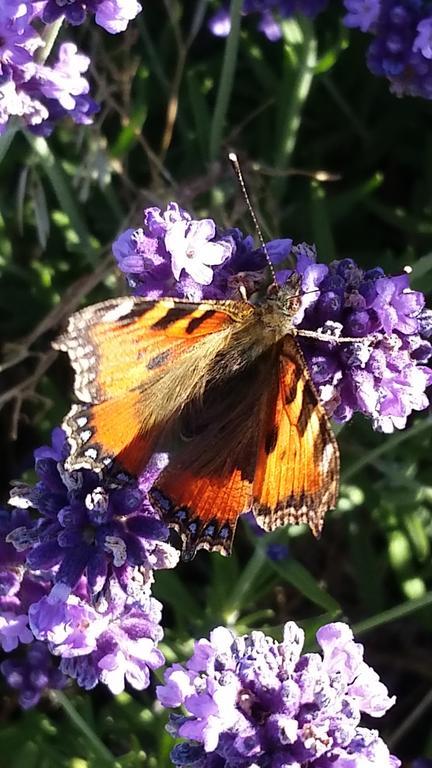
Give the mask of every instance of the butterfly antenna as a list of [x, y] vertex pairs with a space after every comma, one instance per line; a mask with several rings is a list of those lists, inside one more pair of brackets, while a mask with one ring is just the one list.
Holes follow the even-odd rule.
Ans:
[[230, 152], [228, 156], [238, 180], [239, 184], [252, 220], [267, 262], [271, 273], [273, 283], [277, 283], [275, 271], [272, 263], [270, 259], [267, 247], [253, 207], [248, 193], [244, 179], [237, 156], [234, 152]]

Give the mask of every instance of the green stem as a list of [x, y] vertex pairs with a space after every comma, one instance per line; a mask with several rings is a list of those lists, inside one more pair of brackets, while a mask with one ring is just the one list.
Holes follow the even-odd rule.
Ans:
[[[279, 140], [277, 141], [274, 164], [279, 171], [289, 168], [296, 143], [301, 120], [301, 114], [309, 93], [317, 60], [317, 45], [312, 22], [304, 18], [299, 25], [302, 35], [302, 42], [296, 45], [291, 40], [285, 39], [285, 53], [286, 59], [285, 74], [281, 88], [282, 99], [278, 122], [279, 126]], [[279, 188], [286, 183], [286, 179], [279, 178], [274, 179], [274, 186]]]
[[216, 160], [219, 156], [225, 122], [226, 115], [231, 94], [236, 66], [240, 33], [241, 11], [243, 4], [243, 0], [231, 0], [230, 14], [231, 22], [231, 29], [225, 45], [224, 56], [216, 100], [210, 132], [210, 141], [209, 154], [211, 162]]
[[358, 635], [372, 630], [383, 625], [393, 621], [398, 620], [410, 614], [428, 607], [432, 606], [432, 592], [429, 592], [420, 598], [408, 601], [358, 623], [352, 627], [354, 635]]
[[384, 442], [379, 444], [375, 449], [363, 453], [359, 459], [351, 464], [342, 474], [342, 481], [347, 482], [364, 467], [373, 463], [381, 456], [412, 437], [417, 436], [427, 429], [431, 428], [432, 418], [428, 417], [414, 424], [411, 428], [404, 431], [395, 433]]
[[223, 614], [227, 625], [235, 624], [247, 593], [255, 582], [262, 568], [267, 561], [267, 555], [264, 547], [257, 546], [254, 553], [248, 562], [237, 582], [233, 591], [223, 610]]
[[7, 127], [6, 132], [0, 136], [0, 163], [6, 155], [11, 145], [13, 140], [19, 129], [19, 125], [17, 120], [10, 120]]
[[44, 42], [44, 47], [40, 49], [37, 57], [40, 64], [44, 64], [51, 52], [60, 30], [63, 22], [63, 16], [59, 16], [61, 17], [56, 21], [46, 27], [42, 35], [42, 38]]
[[95, 733], [84, 719], [77, 711], [67, 696], [59, 690], [54, 692], [55, 699], [61, 706], [71, 721], [82, 734], [93, 748], [96, 754], [106, 763], [113, 765], [115, 764], [115, 758]]
[[41, 162], [41, 165], [53, 188], [60, 206], [69, 219], [71, 225], [74, 230], [87, 257], [89, 263], [94, 266], [97, 255], [97, 250], [92, 246], [91, 237], [86, 224], [83, 218], [79, 207], [76, 202], [72, 189], [60, 163], [50, 149], [49, 145], [43, 137], [37, 137], [25, 131], [24, 135]]

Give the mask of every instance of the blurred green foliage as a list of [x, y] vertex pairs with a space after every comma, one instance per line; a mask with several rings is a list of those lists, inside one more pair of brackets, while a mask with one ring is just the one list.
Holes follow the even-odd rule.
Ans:
[[[315, 25], [295, 20], [285, 23], [283, 42], [271, 45], [249, 23], [242, 23], [238, 39], [227, 43], [210, 35], [203, 21], [206, 2], [144, 3], [145, 10], [124, 34], [112, 38], [94, 26], [60, 32], [65, 39], [75, 36], [81, 48], [91, 53], [95, 93], [103, 107], [91, 128], [62, 124], [47, 142], [17, 131], [1, 139], [0, 240], [0, 334], [4, 363], [0, 401], [2, 498], [7, 499], [7, 481], [31, 469], [33, 449], [43, 442], [68, 408], [72, 381], [66, 362], [50, 350], [50, 342], [73, 309], [125, 290], [109, 252], [116, 233], [140, 223], [142, 208], [173, 199], [198, 216], [212, 215], [221, 225], [253, 229], [226, 158], [228, 149], [237, 151], [265, 237], [287, 236], [317, 244], [320, 261], [352, 256], [364, 267], [380, 265], [391, 274], [411, 264], [413, 286], [428, 293], [432, 288], [432, 164], [431, 103], [394, 97], [366, 70], [364, 36], [342, 29], [337, 6], [320, 17]], [[276, 635], [288, 617], [303, 623], [311, 647], [315, 628], [325, 621], [346, 616], [366, 642], [366, 656], [399, 700], [382, 725], [393, 751], [405, 758], [431, 754], [432, 616], [432, 494], [430, 416], [422, 412], [403, 433], [387, 436], [373, 433], [370, 424], [358, 417], [338, 433], [344, 470], [339, 508], [330, 515], [319, 543], [301, 528], [283, 529], [262, 541], [241, 524], [231, 560], [201, 552], [192, 563], [157, 575], [155, 594], [164, 603], [165, 651], [168, 662], [186, 656], [193, 640], [223, 622], [242, 632], [258, 627]], [[10, 692], [3, 691], [0, 707], [0, 765], [10, 768], [95, 768], [109, 763], [99, 738], [123, 768], [169, 766], [170, 737], [164, 731], [165, 717], [150, 691], [111, 697], [102, 689], [87, 695], [70, 687], [64, 696], [48, 698], [36, 711], [20, 713]], [[291, 558], [277, 562], [269, 560], [264, 546], [269, 540], [289, 543]]]

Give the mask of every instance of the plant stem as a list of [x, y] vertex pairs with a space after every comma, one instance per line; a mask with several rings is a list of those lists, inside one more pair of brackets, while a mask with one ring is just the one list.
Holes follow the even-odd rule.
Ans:
[[419, 610], [432, 606], [432, 592], [429, 592], [420, 598], [408, 601], [378, 614], [354, 625], [352, 628], [354, 634], [357, 635], [364, 633], [388, 623], [399, 619]]
[[235, 587], [223, 611], [223, 614], [226, 621], [227, 625], [234, 624], [237, 619], [243, 603], [244, 597], [255, 581], [263, 566], [267, 561], [267, 556], [264, 547], [257, 546], [254, 553], [250, 559], [237, 582]]
[[56, 21], [46, 27], [42, 35], [42, 38], [45, 44], [39, 51], [37, 58], [39, 64], [44, 64], [51, 52], [60, 30], [63, 22], [63, 16], [59, 16], [61, 17]]
[[358, 472], [366, 466], [373, 463], [381, 456], [412, 437], [417, 436], [427, 429], [431, 428], [432, 418], [428, 417], [415, 423], [411, 428], [404, 431], [395, 433], [384, 442], [380, 444], [374, 449], [370, 451], [364, 451], [359, 459], [351, 464], [342, 474], [342, 482], [348, 482]]
[[231, 22], [231, 27], [229, 35], [226, 41], [223, 61], [216, 100], [210, 132], [210, 142], [209, 153], [210, 161], [216, 160], [219, 156], [223, 133], [226, 115], [230, 99], [236, 66], [240, 32], [241, 12], [243, 0], [231, 0], [230, 14]]
[[84, 719], [77, 711], [67, 696], [62, 691], [58, 690], [53, 693], [55, 699], [61, 706], [71, 721], [92, 746], [96, 754], [106, 763], [114, 766], [115, 758]]
[[[310, 90], [317, 59], [317, 46], [313, 24], [310, 20], [305, 19], [298, 25], [303, 38], [299, 44], [295, 44], [289, 39], [285, 39], [285, 73], [281, 87], [282, 100], [278, 119], [279, 133], [274, 160], [274, 165], [278, 170], [287, 169], [290, 165], [292, 156], [296, 143], [301, 120], [301, 114]], [[273, 186], [278, 189], [287, 181], [279, 177], [274, 179]]]

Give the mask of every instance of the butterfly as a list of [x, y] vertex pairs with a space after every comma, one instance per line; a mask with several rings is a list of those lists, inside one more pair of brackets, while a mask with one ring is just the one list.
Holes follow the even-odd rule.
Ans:
[[66, 330], [54, 344], [55, 348], [67, 352], [75, 372], [75, 395], [79, 402], [73, 405], [63, 424], [71, 448], [66, 467], [70, 470], [83, 468], [106, 473], [115, 466], [131, 477], [139, 475], [155, 452], [169, 452], [169, 462], [150, 491], [150, 499], [170, 526], [181, 534], [184, 559], [191, 559], [200, 547], [229, 555], [238, 517], [251, 508], [260, 526], [269, 531], [288, 523], [307, 523], [317, 537], [320, 533], [326, 511], [336, 506], [339, 481], [339, 452], [330, 422], [320, 401], [298, 342], [293, 320], [301, 301], [300, 276], [294, 272], [283, 287], [272, 285], [256, 304], [242, 299], [194, 302], [169, 298], [151, 301], [140, 297], [116, 298], [91, 306], [71, 316]]

